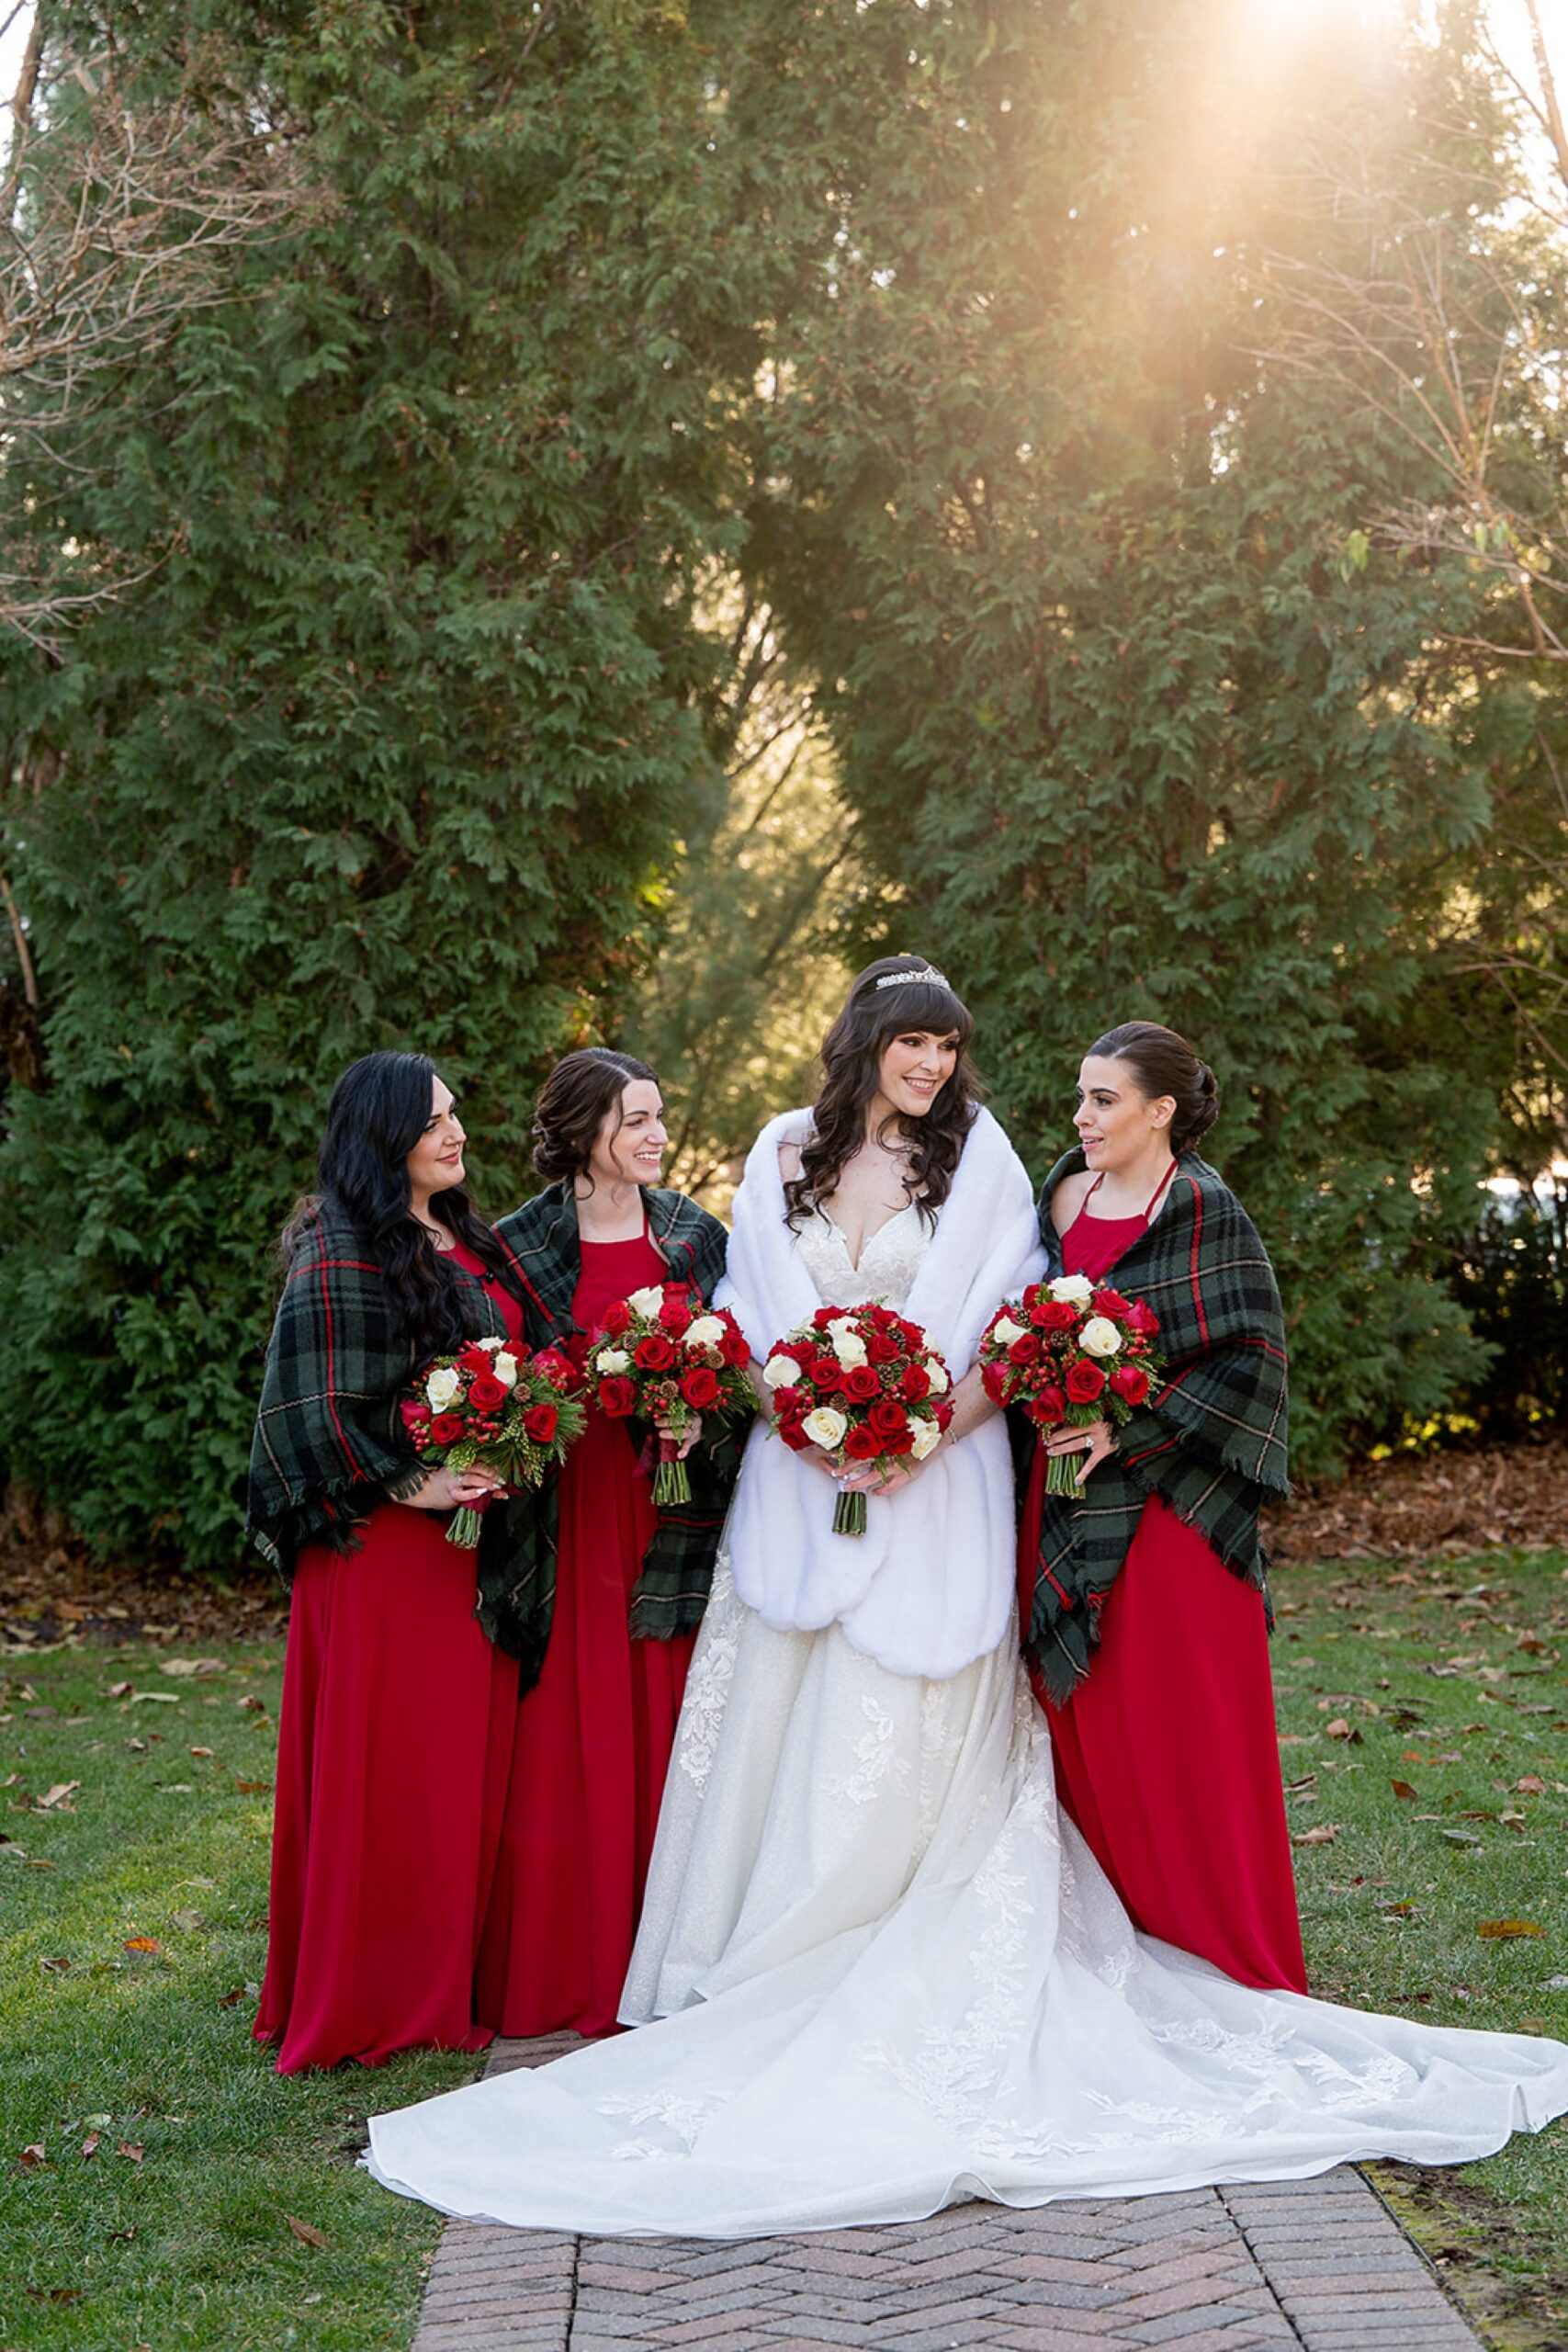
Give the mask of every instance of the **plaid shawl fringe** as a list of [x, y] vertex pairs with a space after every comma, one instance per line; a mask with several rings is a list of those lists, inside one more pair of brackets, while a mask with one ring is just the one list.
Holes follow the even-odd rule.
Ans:
[[[742, 1437], [728, 1426], [695, 1447], [686, 1462], [693, 1499], [659, 1510], [657, 1526], [630, 1599], [628, 1625], [634, 1637], [668, 1639], [695, 1629], [705, 1608], [725, 1519], [739, 1466]], [[479, 1557], [479, 1621], [495, 1645], [520, 1660], [522, 1690], [534, 1687], [542, 1668], [553, 1617], [558, 1541], [558, 1478], [552, 1472], [540, 1486], [485, 1512]], [[501, 1221], [496, 1229], [534, 1347], [573, 1338], [572, 1306], [581, 1264], [576, 1204], [569, 1186], [557, 1182]], [[723, 1272], [728, 1236], [717, 1219], [679, 1192], [645, 1190], [649, 1236], [669, 1269], [668, 1278], [689, 1283], [706, 1305]], [[630, 1442], [639, 1453], [652, 1432], [635, 1420], [627, 1425]]]
[[[251, 1455], [247, 1498], [247, 1538], [288, 1586], [301, 1548], [321, 1543], [344, 1556], [361, 1548], [363, 1523], [378, 1504], [414, 1493], [427, 1475], [407, 1442], [397, 1409], [403, 1392], [419, 1368], [409, 1347], [393, 1338], [384, 1276], [365, 1238], [339, 1210], [325, 1205], [295, 1248], [273, 1328]], [[504, 1327], [483, 1284], [458, 1266], [452, 1272], [472, 1294], [475, 1335], [501, 1332]]]
[[[1263, 1493], [1288, 1494], [1286, 1351], [1282, 1312], [1271, 1266], [1251, 1220], [1211, 1165], [1185, 1152], [1162, 1212], [1104, 1279], [1128, 1295], [1145, 1300], [1161, 1318], [1160, 1345], [1167, 1360], [1164, 1384], [1119, 1431], [1116, 1452], [1091, 1474], [1081, 1500], [1045, 1497], [1033, 1604], [1023, 1645], [1053, 1702], [1065, 1705], [1091, 1668], [1101, 1608], [1128, 1552], [1147, 1498], [1156, 1495], [1204, 1538], [1229, 1571], [1262, 1592], [1268, 1609], [1267, 1558], [1258, 1528]], [[1062, 1271], [1062, 1246], [1048, 1207], [1057, 1183], [1086, 1165], [1076, 1148], [1054, 1168], [1041, 1195], [1041, 1227], [1053, 1275]]]

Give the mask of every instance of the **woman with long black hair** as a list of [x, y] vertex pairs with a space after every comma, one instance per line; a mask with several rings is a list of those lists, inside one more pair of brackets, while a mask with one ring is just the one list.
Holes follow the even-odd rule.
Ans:
[[320, 1196], [301, 1202], [282, 1238], [288, 1272], [272, 1338], [251, 1464], [249, 1532], [292, 1589], [277, 1772], [269, 1951], [255, 2037], [277, 2044], [280, 2073], [355, 2059], [370, 2065], [411, 2045], [478, 2050], [491, 2037], [474, 2018], [475, 1958], [499, 1840], [516, 1706], [518, 1670], [475, 1623], [475, 1556], [446, 1542], [447, 1514], [489, 1494], [495, 1482], [486, 1471], [426, 1470], [412, 1453], [398, 1409], [412, 1377], [433, 1357], [480, 1337], [519, 1338], [522, 1312], [503, 1286], [504, 1257], [464, 1190], [464, 1134], [451, 1092], [425, 1056], [378, 1051], [353, 1064], [334, 1088], [319, 1159]]

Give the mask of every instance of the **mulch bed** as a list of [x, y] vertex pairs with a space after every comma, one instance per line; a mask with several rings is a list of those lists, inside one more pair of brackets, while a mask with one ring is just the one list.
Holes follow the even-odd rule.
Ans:
[[[1269, 1509], [1266, 1530], [1271, 1556], [1280, 1561], [1413, 1560], [1478, 1554], [1495, 1547], [1568, 1546], [1568, 1439], [1554, 1437], [1538, 1442], [1477, 1452], [1404, 1455], [1361, 1464], [1341, 1484], [1305, 1488], [1291, 1503]], [[133, 1640], [198, 1644], [249, 1637], [278, 1637], [287, 1624], [287, 1600], [270, 1574], [241, 1565], [223, 1581], [172, 1570], [96, 1562], [56, 1517], [15, 1502], [0, 1514], [0, 1656], [18, 1657], [76, 1634], [111, 1644]]]

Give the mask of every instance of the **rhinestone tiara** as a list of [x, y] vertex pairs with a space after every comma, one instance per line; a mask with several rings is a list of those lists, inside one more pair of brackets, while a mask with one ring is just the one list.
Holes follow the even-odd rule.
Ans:
[[945, 988], [950, 985], [944, 975], [928, 964], [926, 967], [886, 974], [878, 978], [875, 985], [877, 990], [895, 986], [920, 983], [927, 983]]

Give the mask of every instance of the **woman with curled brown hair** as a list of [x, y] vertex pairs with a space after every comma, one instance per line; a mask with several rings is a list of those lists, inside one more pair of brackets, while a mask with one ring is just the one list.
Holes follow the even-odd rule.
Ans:
[[[570, 2026], [588, 2035], [611, 2031], [632, 1942], [687, 1666], [710, 1578], [737, 1449], [697, 1442], [690, 1459], [691, 1503], [656, 1511], [645, 1459], [645, 1432], [590, 1408], [588, 1425], [557, 1476], [505, 1506], [505, 1537], [480, 1556], [481, 1623], [522, 1661], [522, 1685], [501, 1855], [479, 1961], [480, 2012], [508, 2034], [529, 2035]], [[659, 1082], [646, 1062], [606, 1047], [570, 1053], [551, 1072], [534, 1115], [535, 1165], [547, 1187], [496, 1227], [525, 1308], [528, 1341], [579, 1354], [610, 1306], [642, 1286], [683, 1282], [694, 1306], [707, 1303], [724, 1265], [725, 1234], [718, 1221], [684, 1195], [658, 1185], [667, 1142]]]

